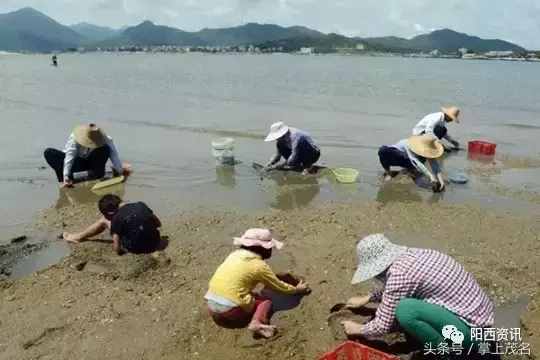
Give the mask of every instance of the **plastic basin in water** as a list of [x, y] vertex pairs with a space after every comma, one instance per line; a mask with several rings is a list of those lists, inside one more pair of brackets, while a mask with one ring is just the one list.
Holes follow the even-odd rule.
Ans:
[[494, 143], [491, 143], [486, 141], [476, 140], [468, 142], [468, 152], [470, 153], [477, 154], [486, 155], [490, 156], [495, 154], [496, 146], [498, 146]]
[[353, 183], [357, 180], [359, 173], [356, 169], [348, 168], [336, 168], [331, 170], [338, 182], [343, 183]]
[[467, 176], [465, 174], [461, 173], [452, 173], [448, 175], [449, 181], [455, 184], [466, 184], [469, 180]]

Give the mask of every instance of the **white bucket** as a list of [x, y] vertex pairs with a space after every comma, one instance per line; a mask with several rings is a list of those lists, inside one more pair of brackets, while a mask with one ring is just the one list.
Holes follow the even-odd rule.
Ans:
[[218, 165], [235, 165], [234, 150], [234, 138], [220, 138], [214, 140], [211, 142], [212, 146], [212, 153], [215, 158]]

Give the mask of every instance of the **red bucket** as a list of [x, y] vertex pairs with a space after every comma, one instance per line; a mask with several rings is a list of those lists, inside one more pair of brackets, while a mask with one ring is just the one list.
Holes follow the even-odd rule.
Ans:
[[468, 144], [468, 152], [474, 154], [478, 154], [490, 156], [495, 154], [496, 144], [485, 141], [475, 140], [474, 141], [470, 141]]
[[383, 352], [358, 343], [352, 341], [348, 341], [338, 346], [338, 347], [334, 350], [323, 355], [319, 360], [399, 360], [399, 357], [385, 353]]

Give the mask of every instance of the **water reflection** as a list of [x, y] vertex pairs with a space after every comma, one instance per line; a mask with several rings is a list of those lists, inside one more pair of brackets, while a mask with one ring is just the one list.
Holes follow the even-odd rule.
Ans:
[[266, 177], [266, 178], [274, 181], [276, 185], [274, 199], [269, 203], [272, 208], [283, 210], [291, 210], [307, 206], [319, 195], [320, 191], [319, 177], [310, 175], [305, 176], [297, 173], [289, 172], [277, 172], [277, 171]]
[[425, 202], [430, 204], [434, 204], [444, 199], [444, 192], [438, 193], [433, 193], [429, 187], [429, 192], [427, 189], [423, 189], [424, 186], [420, 186], [412, 182], [408, 183], [401, 183], [390, 181], [381, 184], [376, 196], [376, 201], [385, 204], [396, 202]]
[[269, 204], [273, 208], [283, 210], [291, 210], [307, 206], [315, 199], [320, 192], [320, 187], [317, 183], [313, 185], [306, 185], [284, 186], [278, 188], [276, 194], [275, 199]]
[[123, 199], [125, 195], [125, 188], [124, 184], [119, 184], [105, 189], [102, 189], [98, 191], [91, 191], [89, 187], [84, 186], [80, 186], [70, 189], [59, 189], [59, 196], [55, 206], [56, 209], [91, 203], [97, 204], [97, 203], [101, 197], [107, 194], [113, 194], [118, 196]]
[[234, 188], [236, 185], [236, 175], [235, 166], [222, 165], [220, 166], [216, 166], [216, 178], [218, 183], [223, 186], [229, 188]]

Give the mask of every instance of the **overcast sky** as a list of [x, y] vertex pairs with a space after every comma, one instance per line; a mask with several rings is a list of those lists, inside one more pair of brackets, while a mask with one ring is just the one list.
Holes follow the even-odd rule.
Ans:
[[115, 27], [134, 24], [147, 20], [191, 31], [207, 27], [223, 27], [243, 24], [249, 22], [274, 23], [282, 25], [304, 25], [325, 32], [337, 32], [345, 35], [364, 36], [394, 35], [408, 37], [435, 29], [448, 28], [486, 38], [499, 38], [515, 42], [529, 48], [540, 49], [540, 0], [389, 0], [0, 0], [0, 12], [10, 11], [26, 6], [31, 6], [65, 24], [86, 22]]

